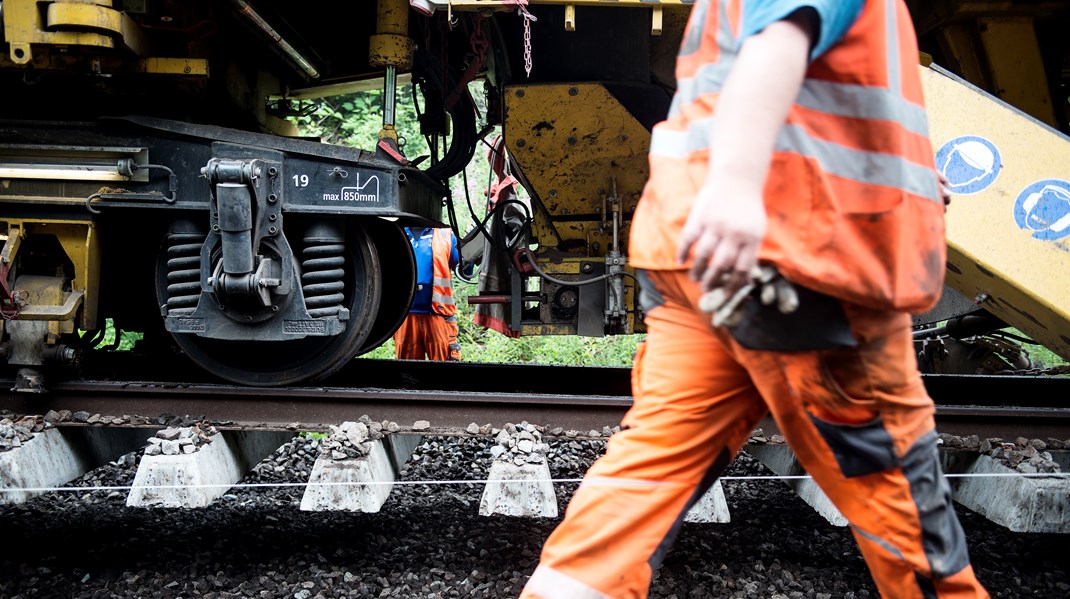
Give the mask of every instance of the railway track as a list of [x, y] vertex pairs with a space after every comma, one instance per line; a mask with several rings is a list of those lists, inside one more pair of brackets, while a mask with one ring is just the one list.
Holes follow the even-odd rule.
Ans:
[[[588, 464], [604, 451], [605, 441], [587, 433], [616, 425], [631, 403], [628, 369], [359, 360], [319, 386], [255, 388], [221, 384], [151, 363], [122, 372], [139, 372], [137, 379], [89, 370], [94, 378], [56, 384], [44, 395], [0, 393], [0, 410], [32, 415], [60, 409], [107, 415], [121, 423], [100, 427], [66, 421], [63, 428], [161, 428], [168, 419], [211, 419], [222, 431], [249, 430], [290, 439], [208, 505], [197, 509], [146, 510], [128, 505], [126, 490], [135, 486], [135, 472], [148, 458], [139, 450], [67, 484], [76, 492], [47, 492], [19, 506], [0, 505], [0, 522], [10, 533], [0, 552], [0, 596], [33, 596], [36, 589], [63, 595], [190, 596], [222, 591], [244, 596], [330, 597], [439, 596], [514, 597], [535, 564], [535, 554], [556, 521], [477, 516], [476, 507], [493, 476], [489, 434], [465, 432], [470, 423], [532, 422], [544, 426], [550, 448], [551, 501], [562, 511]], [[688, 526], [654, 585], [651, 597], [699, 596], [876, 596], [849, 536], [806, 505], [789, 487], [761, 467], [784, 448], [774, 444], [748, 446], [723, 481], [731, 523]], [[293, 430], [319, 431], [366, 414], [376, 421], [390, 420], [423, 437], [406, 462], [395, 462], [396, 485], [377, 515], [299, 511], [319, 451], [315, 440], [294, 436]], [[1070, 413], [1061, 403], [1070, 395], [1070, 378], [927, 376], [924, 381], [937, 404], [937, 425], [942, 434], [1070, 439]], [[1015, 532], [960, 509], [982, 579], [1000, 597], [1028, 588], [1032, 597], [1062, 597], [1070, 582], [1066, 560], [1038, 547], [1058, 547], [1057, 535]], [[412, 431], [415, 420], [430, 420], [431, 428]], [[112, 557], [85, 560], [86, 551]], [[776, 433], [774, 425], [765, 422], [766, 437]], [[757, 539], [784, 539], [775, 545]]]
[[[148, 365], [128, 364], [121, 372], [141, 372], [137, 379], [105, 380], [101, 371], [87, 373], [101, 378], [53, 384], [48, 395], [0, 393], [0, 408], [20, 414], [42, 414], [50, 410], [118, 416], [139, 416], [123, 426], [151, 425], [162, 414], [208, 418], [222, 428], [245, 429], [327, 431], [328, 426], [367, 415], [374, 420], [396, 422], [404, 428], [419, 420], [429, 420], [433, 432], [448, 434], [461, 431], [471, 423], [500, 425], [524, 420], [556, 429], [584, 432], [616, 426], [631, 404], [629, 369], [608, 368], [357, 360], [321, 385], [266, 388], [221, 384]], [[937, 405], [937, 428], [945, 434], [1008, 438], [1070, 438], [1070, 377], [927, 375], [922, 378]], [[776, 425], [768, 418], [762, 425], [766, 431], [776, 432]], [[0, 379], [0, 389], [10, 389], [12, 382]]]

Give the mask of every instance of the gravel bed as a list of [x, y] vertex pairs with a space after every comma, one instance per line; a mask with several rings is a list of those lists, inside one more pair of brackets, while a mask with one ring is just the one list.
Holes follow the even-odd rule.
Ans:
[[[540, 545], [558, 521], [477, 516], [482, 487], [478, 484], [398, 486], [379, 514], [319, 513], [299, 512], [302, 487], [235, 489], [208, 508], [197, 510], [134, 509], [125, 507], [125, 492], [91, 491], [47, 494], [20, 506], [0, 506], [0, 597], [132, 597], [147, 598], [232, 597], [313, 599], [323, 597], [515, 597], [536, 565]], [[679, 599], [705, 597], [789, 598], [878, 597], [849, 531], [826, 523], [779, 481], [724, 481], [732, 516], [731, 524], [687, 524], [652, 586], [651, 597]], [[994, 597], [1070, 597], [1070, 558], [1063, 536], [1015, 534], [960, 509], [976, 570]], [[403, 473], [404, 480], [483, 480], [490, 465], [494, 438], [427, 437]], [[243, 482], [305, 481], [319, 449], [319, 442], [298, 436], [254, 469]], [[580, 478], [590, 461], [604, 452], [605, 440], [549, 439], [551, 472], [555, 478]], [[140, 457], [132, 453], [83, 477], [70, 486], [130, 484]], [[764, 467], [744, 454], [731, 466], [730, 475], [768, 474]], [[562, 514], [577, 484], [559, 483], [556, 490]]]

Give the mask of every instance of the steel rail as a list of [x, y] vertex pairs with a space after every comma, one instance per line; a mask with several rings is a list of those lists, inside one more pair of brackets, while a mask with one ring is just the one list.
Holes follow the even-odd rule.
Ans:
[[[582, 434], [617, 425], [631, 404], [630, 389], [621, 379], [627, 369], [594, 369], [585, 381], [568, 380], [586, 369], [509, 366], [464, 388], [454, 377], [446, 389], [422, 388], [413, 389], [335, 386], [259, 388], [207, 383], [81, 381], [53, 385], [47, 395], [0, 392], [0, 409], [22, 414], [38, 414], [63, 409], [117, 417], [140, 416], [127, 425], [157, 426], [168, 421], [160, 415], [187, 418], [205, 417], [227, 428], [324, 431], [328, 426], [365, 415], [377, 421], [390, 420], [409, 432], [416, 421], [427, 420], [435, 433], [460, 433], [472, 423], [497, 426], [524, 421]], [[1008, 438], [1070, 438], [1070, 406], [1061, 407], [1070, 400], [1070, 379], [1039, 379], [1035, 377], [926, 377], [925, 381], [936, 401], [937, 430], [950, 434]], [[410, 386], [427, 387], [427, 373], [443, 374], [443, 365], [412, 363], [381, 369], [376, 377], [366, 376], [365, 382], [397, 382], [393, 377], [404, 371], [414, 373], [404, 380]], [[1013, 400], [990, 393], [994, 382], [973, 379], [1020, 379], [998, 381], [1017, 390], [1013, 397], [1031, 399], [1028, 405], [1015, 405]], [[775, 423], [768, 417], [761, 425], [766, 434], [778, 433]], [[553, 393], [550, 388], [579, 388], [581, 392]], [[0, 389], [10, 388], [10, 382], [0, 380]], [[482, 364], [483, 373], [495, 366]], [[520, 373], [540, 375], [531, 379]], [[988, 386], [980, 394], [978, 384]], [[512, 391], [500, 390], [508, 384]]]

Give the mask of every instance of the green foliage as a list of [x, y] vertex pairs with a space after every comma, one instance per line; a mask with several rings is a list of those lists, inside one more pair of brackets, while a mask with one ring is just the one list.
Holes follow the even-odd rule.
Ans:
[[[374, 149], [382, 126], [382, 89], [330, 97], [304, 102], [299, 107], [299, 114], [291, 119], [297, 126], [302, 136], [317, 137], [325, 143], [369, 150]], [[395, 126], [403, 151], [411, 158], [428, 154], [428, 145], [420, 133], [417, 108], [412, 99], [412, 85], [398, 87], [395, 115]]]
[[[1048, 368], [1068, 364], [1069, 362], [1045, 347], [1041, 345], [1024, 345], [1025, 348], [1030, 358], [1038, 368]], [[1029, 338], [1025, 333], [1015, 328], [1008, 328], [1004, 330], [1013, 335]]]
[[[117, 333], [120, 336], [118, 345], [113, 348], [117, 351], [131, 351], [134, 347], [135, 343], [143, 338], [143, 333], [122, 331], [116, 329], [113, 320], [109, 318], [106, 322], [104, 334], [101, 341], [94, 346], [94, 349], [104, 349], [114, 347]], [[88, 332], [80, 329], [78, 332], [79, 337], [84, 337]]]
[[[509, 338], [495, 331], [484, 329], [474, 323], [474, 306], [468, 305], [464, 298], [477, 293], [475, 285], [459, 281], [454, 278], [454, 296], [458, 304], [459, 341], [462, 348], [462, 358], [464, 362], [630, 367], [638, 344], [646, 335], [634, 335], [598, 338], [571, 336], [532, 336], [517, 338]], [[392, 359], [395, 354], [394, 342], [390, 341], [362, 357], [377, 359]]]

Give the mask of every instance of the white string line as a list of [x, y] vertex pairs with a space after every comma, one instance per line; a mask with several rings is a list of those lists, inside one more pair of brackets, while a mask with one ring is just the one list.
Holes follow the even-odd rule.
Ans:
[[[413, 486], [477, 485], [495, 483], [505, 484], [548, 483], [581, 483], [583, 479], [575, 478], [557, 479], [540, 479], [442, 480], [382, 481], [355, 482], [351, 481], [296, 482], [259, 483], [238, 483], [232, 484], [218, 483], [158, 485], [118, 485], [71, 487], [34, 487], [0, 488], [0, 493], [12, 493], [25, 492], [34, 493], [59, 492], [129, 491], [135, 489], [146, 490], [209, 489], [215, 488], [234, 489], [279, 488], [318, 486], [336, 487], [357, 486], [382, 486], [386, 485]], [[944, 474], [945, 478], [1054, 478], [1065, 479], [1070, 477], [1070, 473], [974, 473], [972, 474]], [[723, 481], [813, 480], [810, 475], [766, 475], [762, 476], [724, 476], [717, 479]], [[632, 486], [636, 481], [613, 481], [599, 478], [598, 485], [614, 486]], [[642, 481], [656, 485], [658, 481]]]

